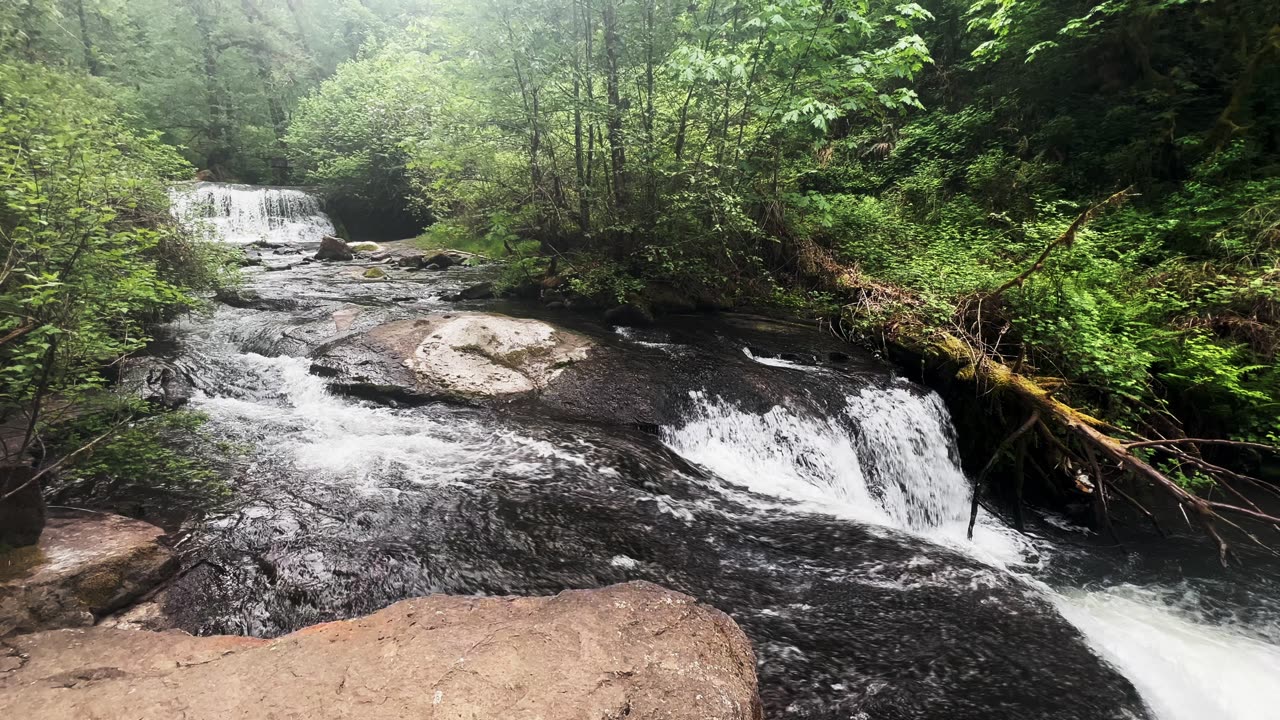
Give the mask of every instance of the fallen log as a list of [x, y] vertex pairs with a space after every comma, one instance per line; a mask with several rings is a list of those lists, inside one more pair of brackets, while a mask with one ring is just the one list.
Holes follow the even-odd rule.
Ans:
[[[876, 327], [869, 333], [924, 360], [934, 367], [955, 366], [955, 377], [978, 384], [985, 390], [1014, 398], [1027, 414], [1062, 439], [1057, 441], [1065, 450], [1067, 441], [1074, 441], [1097, 466], [1105, 462], [1124, 477], [1146, 480], [1174, 499], [1189, 519], [1194, 518], [1217, 545], [1220, 560], [1225, 566], [1232, 554], [1231, 546], [1218, 529], [1219, 523], [1237, 530], [1254, 542], [1266, 546], [1227, 515], [1233, 515], [1280, 529], [1280, 518], [1262, 511], [1254, 503], [1236, 504], [1208, 500], [1183, 487], [1140, 455], [1140, 451], [1162, 452], [1175, 457], [1181, 447], [1200, 444], [1224, 444], [1280, 453], [1280, 447], [1226, 440], [1183, 438], [1149, 438], [1120, 428], [1059, 400], [1051, 390], [1003, 362], [979, 337], [926, 325], [913, 310], [921, 309], [925, 303], [908, 290], [867, 277], [856, 265], [841, 264], [831, 253], [807, 239], [794, 239], [800, 273], [825, 290], [845, 297], [845, 319], [856, 322], [859, 317], [877, 316]], [[1123, 190], [1082, 213], [1068, 229], [1044, 250], [1034, 264], [987, 298], [1020, 284], [1041, 267], [1053, 248], [1069, 244], [1082, 227], [1102, 210], [1123, 201], [1130, 193]], [[1195, 467], [1218, 484], [1245, 479], [1255, 486], [1266, 483], [1201, 460]], [[1105, 493], [1109, 484], [1119, 491], [1118, 482], [1098, 477], [1092, 492]], [[1119, 493], [1155, 523], [1155, 517], [1127, 493]], [[989, 463], [980, 480], [991, 470]]]

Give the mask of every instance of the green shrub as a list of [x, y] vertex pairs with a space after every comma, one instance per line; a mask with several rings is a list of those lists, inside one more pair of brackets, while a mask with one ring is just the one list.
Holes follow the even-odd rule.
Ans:
[[143, 410], [135, 403], [118, 404], [91, 405], [85, 414], [51, 429], [48, 435], [55, 455], [71, 454], [107, 434], [89, 449], [75, 456], [47, 486], [51, 502], [55, 504], [116, 510], [140, 516], [171, 516], [209, 510], [229, 497], [230, 491], [212, 458], [224, 463], [242, 450], [215, 439], [203, 430], [207, 417], [197, 412], [175, 411], [148, 417], [136, 415]]

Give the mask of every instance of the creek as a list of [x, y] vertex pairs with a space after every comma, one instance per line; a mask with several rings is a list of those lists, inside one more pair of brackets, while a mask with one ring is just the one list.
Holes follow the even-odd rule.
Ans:
[[[208, 431], [243, 451], [227, 463], [235, 497], [222, 509], [192, 522], [182, 546], [185, 570], [168, 593], [168, 610], [188, 632], [275, 636], [314, 623], [368, 613], [403, 598], [431, 593], [541, 594], [644, 579], [693, 595], [730, 613], [754, 642], [766, 714], [769, 718], [1153, 718], [1175, 720], [1276, 718], [1280, 697], [1280, 571], [1265, 562], [1246, 571], [1221, 572], [1212, 554], [1129, 547], [1123, 552], [1049, 514], [1036, 515], [1022, 535], [984, 511], [972, 542], [964, 536], [971, 485], [959, 463], [955, 431], [943, 401], [877, 359], [804, 329], [731, 316], [675, 318], [645, 330], [612, 330], [570, 313], [494, 301], [450, 302], [440, 299], [494, 273], [491, 267], [391, 273], [387, 280], [364, 280], [361, 263], [303, 262], [331, 226], [316, 199], [300, 190], [205, 184], [175, 192], [175, 211], [183, 220], [204, 219], [224, 242], [266, 241], [261, 266], [246, 268], [245, 283], [258, 300], [246, 308], [217, 303], [168, 327], [177, 365], [198, 389], [192, 405], [210, 417]], [[636, 360], [635, 384], [659, 388], [670, 401], [665, 421], [649, 428], [441, 403], [378, 402], [338, 394], [311, 367], [310, 352], [322, 342], [387, 321], [463, 309], [497, 311], [563, 323]], [[768, 393], [740, 379], [744, 367], [767, 379]], [[632, 389], [619, 383], [619, 406]]]

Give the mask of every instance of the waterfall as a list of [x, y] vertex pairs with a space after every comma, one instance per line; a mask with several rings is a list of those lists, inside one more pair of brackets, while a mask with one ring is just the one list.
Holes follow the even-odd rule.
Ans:
[[322, 209], [319, 199], [314, 195], [298, 189], [201, 182], [193, 185], [176, 187], [171, 190], [172, 212], [179, 222], [193, 228], [208, 227], [215, 238], [223, 242], [241, 244], [267, 240], [279, 243], [319, 242], [323, 236], [335, 234], [334, 224]]
[[1097, 653], [1120, 669], [1146, 699], [1157, 720], [1197, 720], [1201, 718], [1256, 720], [1275, 717], [1280, 703], [1280, 686], [1273, 681], [1280, 667], [1280, 603], [1262, 593], [1250, 593], [1249, 601], [1274, 631], [1259, 635], [1256, 621], [1216, 617], [1203, 611], [1215, 601], [1184, 587], [1119, 585], [1114, 587], [1054, 589], [1039, 580], [1023, 556], [1066, 552], [1040, 541], [1034, 544], [982, 512], [972, 542], [966, 536], [971, 487], [959, 465], [952, 422], [938, 395], [891, 386], [868, 388], [847, 396], [842, 417], [822, 419], [777, 406], [764, 413], [749, 413], [731, 402], [705, 392], [691, 393], [694, 410], [683, 424], [662, 429], [663, 439], [672, 449], [732, 484], [755, 495], [783, 499], [805, 511], [826, 513], [901, 530], [956, 549], [1013, 573], [1044, 594], [1082, 633]]
[[1029, 554], [1029, 543], [982, 511], [972, 543], [966, 538], [971, 487], [960, 466], [951, 418], [939, 396], [903, 386], [864, 388], [845, 397], [845, 411], [840, 417], [816, 418], [777, 406], [762, 414], [746, 412], [733, 403], [705, 392], [690, 393], [694, 411], [682, 425], [661, 428], [663, 441], [674, 451], [712, 471], [719, 477], [756, 494], [798, 502], [804, 508], [907, 531], [945, 545], [959, 547], [994, 565], [1020, 563]]

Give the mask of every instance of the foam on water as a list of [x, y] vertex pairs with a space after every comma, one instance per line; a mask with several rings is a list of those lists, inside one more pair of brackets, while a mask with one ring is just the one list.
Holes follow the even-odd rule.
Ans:
[[323, 211], [317, 196], [298, 189], [249, 186], [218, 183], [201, 182], [193, 185], [176, 187], [170, 191], [173, 214], [177, 220], [191, 227], [207, 225], [215, 238], [222, 242], [241, 244], [262, 241], [282, 243], [319, 242], [322, 237], [336, 233], [333, 223]]
[[1280, 714], [1280, 647], [1198, 616], [1194, 609], [1183, 609], [1166, 594], [1152, 588], [1124, 585], [1104, 590], [1068, 592], [1054, 597], [1061, 614], [1082, 630], [1096, 650], [1124, 672], [1161, 720], [1272, 720]]

